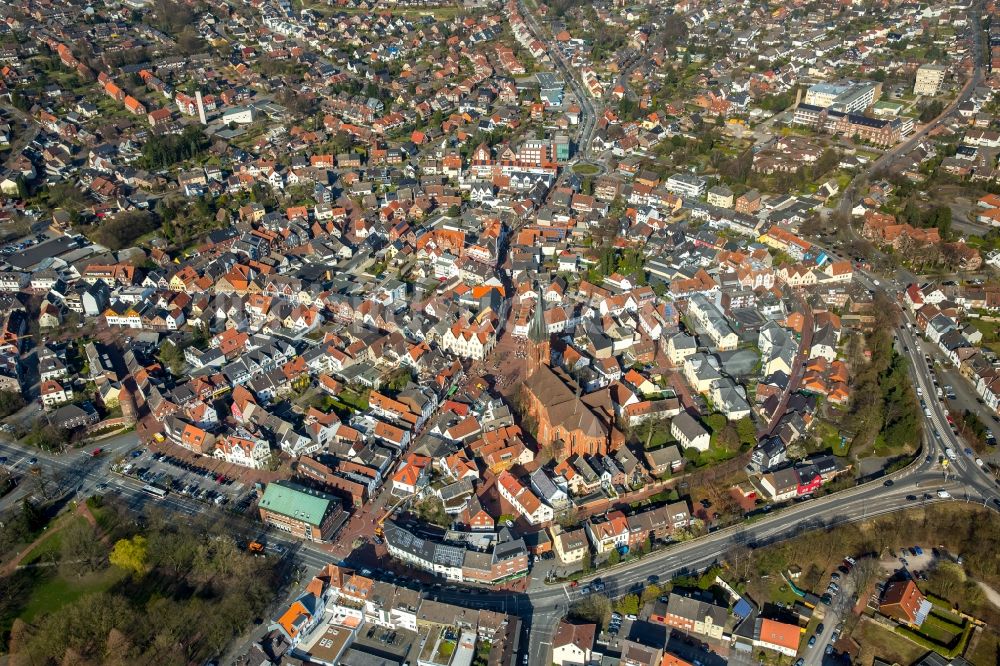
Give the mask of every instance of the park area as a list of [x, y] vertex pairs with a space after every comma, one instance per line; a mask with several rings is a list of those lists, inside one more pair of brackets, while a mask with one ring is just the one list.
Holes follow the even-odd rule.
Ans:
[[193, 518], [190, 525], [166, 518], [152, 507], [140, 518], [116, 501], [94, 497], [82, 504], [72, 503], [54, 515], [25, 503], [0, 519], [0, 648], [15, 663], [129, 664], [134, 663], [184, 664], [201, 663], [215, 656], [264, 612], [268, 604], [282, 589], [276, 560], [254, 557], [210, 519]]

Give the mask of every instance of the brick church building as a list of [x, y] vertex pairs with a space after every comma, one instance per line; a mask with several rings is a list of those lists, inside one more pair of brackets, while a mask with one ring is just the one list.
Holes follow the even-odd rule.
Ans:
[[624, 445], [624, 435], [614, 426], [614, 409], [607, 390], [584, 394], [576, 381], [564, 371], [550, 366], [550, 338], [544, 318], [544, 301], [539, 298], [529, 331], [528, 370], [529, 376], [524, 385], [527, 412], [538, 422], [537, 442], [543, 447], [556, 443], [562, 444], [559, 458], [564, 460], [574, 455], [603, 455]]

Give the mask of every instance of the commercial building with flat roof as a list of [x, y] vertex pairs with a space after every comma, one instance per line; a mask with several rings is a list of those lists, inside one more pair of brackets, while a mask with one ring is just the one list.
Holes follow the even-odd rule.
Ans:
[[860, 113], [876, 102], [881, 94], [881, 84], [877, 82], [869, 82], [844, 81], [836, 83], [818, 83], [810, 86], [805, 95], [803, 102], [808, 105], [812, 105], [846, 113]]
[[299, 537], [315, 541], [325, 541], [329, 539], [343, 512], [340, 500], [334, 496], [286, 481], [276, 481], [267, 485], [265, 491], [258, 504], [259, 512], [262, 522]]
[[354, 630], [347, 627], [337, 625], [330, 623], [322, 633], [317, 632], [315, 639], [307, 645], [302, 645], [302, 652], [308, 655], [310, 663], [334, 666], [341, 664], [341, 658], [348, 646], [353, 642]]
[[390, 520], [383, 524], [385, 540], [390, 555], [413, 566], [450, 580], [494, 584], [526, 575], [528, 570], [528, 550], [523, 538], [511, 539], [504, 529], [496, 537], [487, 541], [492, 545], [477, 548], [472, 545], [483, 538], [483, 533], [476, 534], [477, 539], [458, 538], [456, 532], [449, 532], [445, 541], [436, 541], [423, 538]]

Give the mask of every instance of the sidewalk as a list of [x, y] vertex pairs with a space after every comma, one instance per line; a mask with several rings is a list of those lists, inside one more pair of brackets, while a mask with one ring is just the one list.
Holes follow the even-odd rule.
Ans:
[[[55, 534], [66, 528], [65, 522], [56, 529], [50, 530], [47, 529], [0, 569], [0, 576], [7, 576], [13, 573], [28, 554], [29, 554], [41, 543]], [[99, 529], [96, 520], [85, 503], [80, 503], [72, 513], [81, 516], [96, 530]], [[103, 543], [107, 543], [107, 535], [100, 532], [99, 537]], [[52, 520], [57, 520], [61, 517], [68, 514], [63, 513]]]

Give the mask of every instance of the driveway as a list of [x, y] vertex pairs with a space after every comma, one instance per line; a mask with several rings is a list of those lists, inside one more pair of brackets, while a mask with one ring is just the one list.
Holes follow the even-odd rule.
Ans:
[[[808, 642], [803, 643], [804, 647], [800, 652], [804, 659], [805, 666], [819, 666], [825, 664], [838, 663], [839, 657], [834, 654], [826, 655], [826, 648], [833, 643], [833, 634], [839, 625], [842, 618], [847, 616], [855, 600], [855, 580], [851, 574], [842, 575], [836, 583], [840, 586], [840, 592], [833, 600], [830, 606], [819, 606], [825, 609], [825, 614], [822, 620], [823, 630], [815, 634], [817, 640], [813, 648], [806, 647]], [[827, 576], [822, 580], [829, 585], [832, 580]], [[803, 637], [804, 641], [808, 641], [809, 635]]]

